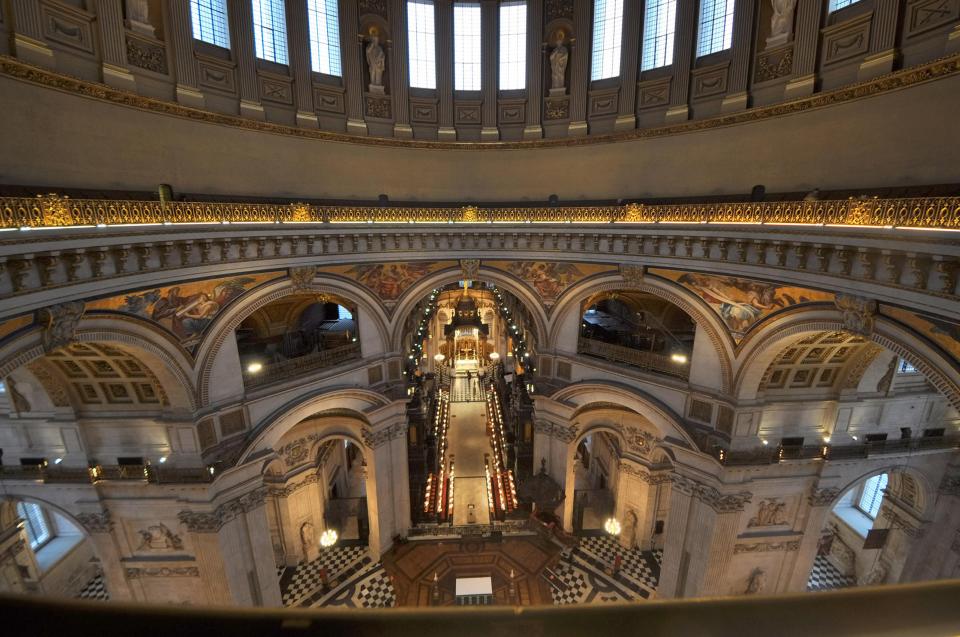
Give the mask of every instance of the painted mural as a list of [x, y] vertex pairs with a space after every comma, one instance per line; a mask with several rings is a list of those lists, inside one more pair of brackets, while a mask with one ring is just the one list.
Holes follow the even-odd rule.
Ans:
[[345, 276], [364, 285], [383, 301], [388, 302], [396, 301], [404, 292], [424, 277], [441, 270], [457, 266], [457, 261], [440, 261], [438, 262], [403, 262], [379, 264], [360, 264], [348, 266], [338, 266], [321, 268], [322, 272]]
[[652, 268], [647, 272], [678, 283], [699, 296], [717, 312], [730, 331], [735, 341], [739, 342], [751, 327], [767, 316], [779, 310], [804, 303], [824, 302], [833, 303], [835, 294], [805, 288], [780, 285], [749, 279]]
[[592, 264], [557, 262], [529, 261], [498, 261], [488, 262], [484, 261], [483, 266], [501, 269], [523, 280], [535, 290], [545, 305], [549, 307], [572, 285], [589, 276], [599, 273], [618, 270], [616, 266]]
[[87, 303], [87, 312], [102, 310], [113, 311], [130, 314], [154, 321], [174, 334], [185, 348], [192, 349], [199, 343], [205, 330], [228, 304], [252, 288], [267, 281], [286, 275], [285, 270], [266, 273], [255, 274], [219, 279], [191, 282], [147, 290], [94, 301]]
[[893, 319], [911, 328], [918, 333], [933, 341], [944, 350], [950, 353], [956, 360], [960, 361], [960, 322], [949, 320], [943, 317], [916, 313], [884, 304], [880, 308], [880, 313]]
[[0, 324], [0, 341], [16, 331], [33, 323], [34, 319], [33, 314], [29, 314], [8, 320]]

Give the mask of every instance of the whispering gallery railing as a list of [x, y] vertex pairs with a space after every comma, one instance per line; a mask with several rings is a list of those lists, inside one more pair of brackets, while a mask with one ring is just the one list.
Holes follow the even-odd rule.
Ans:
[[380, 207], [311, 205], [306, 203], [274, 204], [73, 199], [51, 194], [28, 198], [0, 198], [0, 228], [76, 227], [133, 224], [228, 223], [630, 223], [753, 223], [960, 229], [960, 197], [892, 199], [867, 199], [650, 205], [633, 203], [622, 206], [512, 207]]
[[353, 342], [342, 346], [316, 352], [302, 356], [275, 363], [265, 364], [260, 372], [254, 373], [248, 373], [244, 375], [244, 385], [248, 388], [259, 387], [281, 381], [293, 379], [309, 372], [334, 366], [360, 357], [360, 342]]
[[668, 356], [586, 338], [580, 337], [578, 343], [578, 353], [585, 354], [620, 363], [624, 363], [645, 370], [676, 377], [685, 380], [689, 379], [689, 365], [675, 362]]

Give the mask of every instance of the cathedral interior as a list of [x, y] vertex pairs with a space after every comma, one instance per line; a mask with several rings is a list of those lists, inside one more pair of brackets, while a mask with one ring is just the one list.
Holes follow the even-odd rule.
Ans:
[[273, 634], [695, 634], [952, 635], [960, 628], [960, 130], [960, 0], [0, 0], [0, 604], [4, 616], [41, 634], [125, 630]]

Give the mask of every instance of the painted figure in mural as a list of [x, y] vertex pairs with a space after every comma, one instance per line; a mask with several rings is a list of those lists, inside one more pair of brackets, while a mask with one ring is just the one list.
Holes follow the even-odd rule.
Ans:
[[383, 87], [382, 78], [385, 67], [385, 53], [382, 47], [379, 43], [379, 30], [375, 27], [371, 27], [369, 31], [369, 40], [366, 49], [366, 57], [369, 69], [371, 87]]
[[390, 301], [398, 299], [406, 289], [431, 272], [432, 263], [390, 263], [382, 265], [358, 265], [348, 269], [347, 274], [353, 276], [377, 294], [381, 299]]
[[555, 301], [566, 287], [583, 277], [584, 273], [574, 264], [546, 262], [516, 262], [509, 265], [510, 272], [532, 285], [544, 301]]
[[558, 29], [554, 34], [554, 41], [555, 47], [551, 53], [549, 58], [551, 67], [551, 88], [555, 90], [565, 89], [565, 73], [569, 55], [569, 51], [565, 44], [565, 34], [562, 29]]

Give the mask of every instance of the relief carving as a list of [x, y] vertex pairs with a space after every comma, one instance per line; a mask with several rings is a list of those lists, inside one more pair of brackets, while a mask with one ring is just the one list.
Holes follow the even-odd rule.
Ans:
[[42, 340], [43, 347], [46, 352], [51, 352], [67, 345], [74, 340], [75, 333], [86, 308], [82, 301], [73, 301], [45, 308], [38, 312], [38, 322], [44, 325]]
[[151, 550], [149, 551], [164, 550], [183, 550], [183, 544], [181, 538], [173, 533], [170, 529], [160, 522], [159, 524], [149, 526], [145, 529], [138, 531], [141, 538], [141, 542], [137, 549], [138, 551]]
[[769, 498], [761, 501], [754, 517], [749, 520], [747, 527], [779, 526], [789, 524], [784, 518], [784, 511], [786, 507], [786, 503], [781, 500], [774, 498]]
[[760, 593], [763, 589], [765, 585], [766, 579], [764, 570], [760, 568], [755, 568], [750, 574], [744, 594], [749, 595]]
[[837, 292], [835, 302], [837, 307], [842, 313], [842, 319], [845, 329], [852, 333], [868, 337], [872, 335], [877, 311], [877, 302], [871, 299]]
[[303, 266], [289, 269], [289, 275], [292, 285], [295, 290], [305, 290], [310, 286], [317, 273], [317, 266]]

